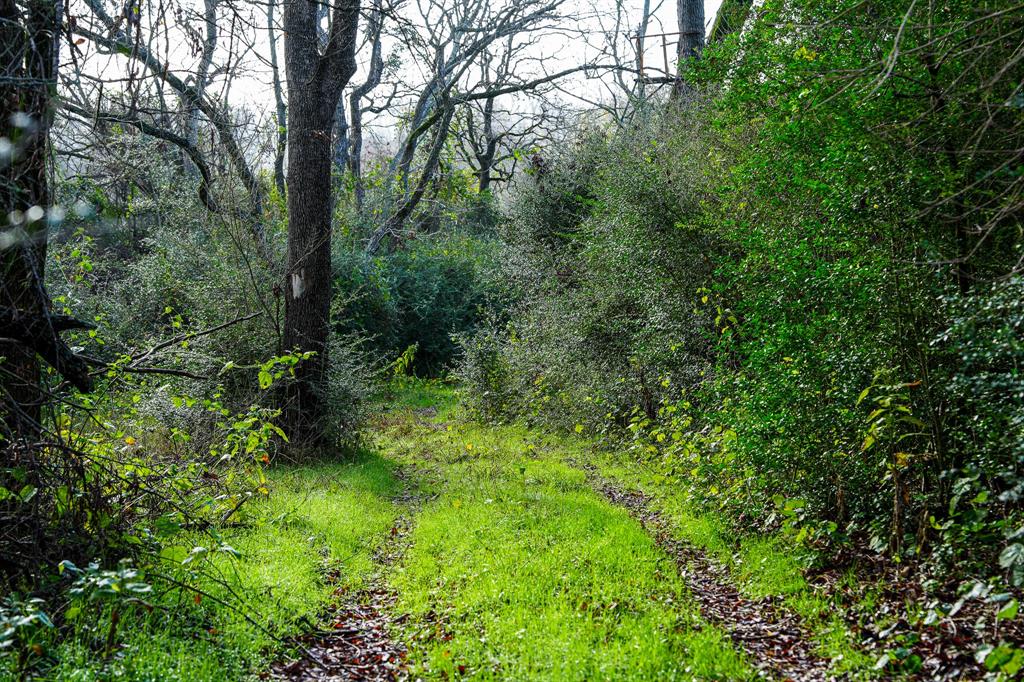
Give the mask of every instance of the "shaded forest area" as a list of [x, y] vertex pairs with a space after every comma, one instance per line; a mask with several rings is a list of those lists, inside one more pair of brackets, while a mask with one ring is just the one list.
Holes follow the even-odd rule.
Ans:
[[[750, 612], [756, 639], [791, 616], [798, 636], [760, 672], [779, 679], [1015, 679], [1024, 667], [1020, 601], [1024, 578], [1024, 6], [1008, 1], [726, 0], [712, 18], [698, 1], [679, 0], [663, 41], [651, 3], [459, 0], [346, 2], [208, 0], [198, 3], [0, 0], [0, 677], [15, 679], [304, 679], [281, 656], [322, 663], [304, 639], [347, 593], [369, 595], [381, 635], [403, 641], [401, 665], [379, 668], [380, 679], [755, 679], [757, 654], [720, 600], [779, 598]], [[538, 585], [575, 565], [574, 545], [601, 546], [600, 587], [552, 583], [548, 594], [569, 594], [564, 613], [539, 594], [497, 598], [475, 583], [484, 564], [511, 595], [523, 576], [489, 558], [504, 546]], [[557, 639], [598, 606], [630, 615], [600, 621], [601, 642], [643, 640], [605, 659], [584, 640]], [[668, 589], [686, 614], [654, 610], [646, 593]], [[626, 579], [635, 556], [669, 568]], [[580, 52], [553, 58], [566, 41]]]

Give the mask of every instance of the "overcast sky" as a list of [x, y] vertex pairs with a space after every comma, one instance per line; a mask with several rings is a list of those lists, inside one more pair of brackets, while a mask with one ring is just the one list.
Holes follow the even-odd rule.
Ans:
[[[609, 63], [609, 58], [600, 52], [607, 49], [608, 35], [615, 30], [616, 7], [620, 7], [619, 60], [633, 66], [636, 52], [628, 36], [635, 35], [643, 14], [644, 0], [593, 0], [567, 0], [560, 11], [565, 18], [559, 25], [565, 30], [551, 30], [524, 55], [517, 74], [524, 80], [589, 63]], [[252, 123], [269, 122], [275, 109], [268, 62], [269, 44], [267, 39], [265, 5], [259, 0], [252, 4], [236, 3], [236, 13], [220, 17], [220, 43], [213, 64], [221, 64], [227, 50], [245, 55], [228, 92], [224, 78], [213, 80], [209, 92], [249, 111]], [[143, 22], [152, 21], [165, 28], [152, 45], [184, 80], [199, 62], [194, 40], [185, 40], [183, 25], [198, 38], [202, 30], [202, 0], [143, 0]], [[676, 0], [650, 0], [652, 14], [644, 51], [648, 69], [663, 70], [667, 51], [670, 71], [674, 68], [674, 36], [668, 38], [665, 50], [658, 34], [677, 32]], [[582, 110], [624, 93], [611, 84], [611, 73], [589, 74], [578, 74], [560, 83], [559, 91], [551, 94], [552, 99]], [[84, 72], [100, 76], [115, 88], [120, 80], [139, 68], [131, 65], [122, 54], [102, 54], [87, 42], [76, 47]], [[407, 111], [410, 101], [396, 101], [384, 112], [366, 120], [368, 144], [388, 145], [393, 139], [397, 117]], [[394, 53], [402, 57], [401, 80], [414, 89], [426, 77], [404, 47], [394, 37], [385, 43], [385, 54]], [[425, 0], [406, 0], [400, 12], [423, 32], [435, 29], [416, 17]], [[530, 98], [517, 95], [502, 104], [508, 110], [538, 106]], [[706, 28], [710, 29], [721, 0], [705, 1]], [[89, 17], [90, 13], [81, 0], [71, 0], [69, 7], [73, 16]], [[167, 7], [181, 7], [176, 20], [163, 21]], [[374, 94], [382, 99], [390, 89], [386, 81]], [[278, 52], [283, 71], [283, 43], [278, 33]], [[359, 54], [365, 66], [369, 51], [367, 45]], [[623, 74], [626, 85], [633, 84], [634, 74]], [[351, 84], [361, 83], [365, 76], [358, 72]], [[282, 0], [278, 0], [278, 23]], [[114, 15], [118, 10], [108, 5]]]

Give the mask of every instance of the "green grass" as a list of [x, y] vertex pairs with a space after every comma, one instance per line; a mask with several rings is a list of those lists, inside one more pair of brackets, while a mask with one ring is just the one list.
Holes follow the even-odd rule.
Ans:
[[[209, 595], [196, 600], [196, 590], [166, 590], [150, 599], [158, 608], [150, 614], [138, 607], [122, 620], [117, 653], [106, 660], [100, 654], [110, 615], [95, 611], [80, 617], [53, 652], [48, 680], [235, 680], [252, 678], [283, 653], [278, 639], [313, 629], [333, 590], [323, 579], [328, 569], [357, 590], [376, 569], [372, 556], [400, 511], [392, 500], [402, 488], [394, 467], [407, 467], [425, 501], [417, 512], [402, 562], [388, 568], [386, 578], [398, 596], [397, 611], [410, 614], [395, 635], [409, 646], [414, 677], [425, 679], [578, 680], [741, 680], [753, 678], [750, 665], [719, 628], [704, 622], [673, 561], [627, 513], [592, 490], [578, 464], [594, 463], [602, 476], [650, 495], [677, 535], [703, 549], [727, 566], [741, 591], [752, 597], [777, 595], [811, 627], [819, 652], [834, 661], [834, 671], [866, 678], [873, 662], [857, 651], [851, 635], [826, 598], [814, 592], [802, 576], [806, 555], [775, 537], [736, 536], [718, 517], [691, 509], [679, 488], [624, 455], [602, 451], [582, 438], [546, 434], [523, 427], [484, 425], [462, 419], [456, 390], [444, 384], [411, 380], [388, 396], [389, 409], [370, 430], [375, 446], [353, 462], [273, 469], [270, 498], [244, 507], [245, 527], [225, 531], [223, 540], [241, 552], [240, 559], [217, 553], [198, 573], [178, 564], [161, 569]], [[175, 541], [186, 549], [203, 539], [182, 534]]]
[[703, 623], [672, 561], [628, 514], [592, 492], [580, 471], [566, 464], [559, 442], [541, 439], [522, 429], [446, 421], [446, 411], [434, 419], [410, 410], [403, 415], [391, 415], [378, 439], [381, 451], [416, 468], [423, 488], [439, 495], [419, 513], [406, 558], [388, 579], [399, 595], [398, 609], [412, 614], [403, 633], [410, 644], [415, 675], [426, 679], [595, 680], [749, 679], [750, 669], [720, 630]]
[[[93, 681], [114, 679], [203, 681], [243, 679], [265, 669], [281, 651], [276, 639], [245, 620], [242, 611], [280, 638], [310, 629], [330, 597], [331, 589], [323, 580], [326, 568], [336, 569], [344, 583], [359, 588], [373, 568], [372, 549], [387, 533], [398, 511], [390, 500], [400, 488], [390, 462], [366, 452], [352, 463], [276, 469], [271, 472], [271, 497], [252, 506], [247, 519], [251, 527], [226, 531], [223, 540], [241, 552], [238, 560], [224, 554], [203, 565], [202, 574], [190, 575], [185, 567], [166, 566], [163, 571], [237, 607], [230, 609], [207, 597], [196, 600], [194, 590], [172, 590], [153, 599], [159, 608], [150, 614], [138, 608], [120, 622], [120, 650], [106, 662], [96, 649], [106, 632], [109, 620], [103, 613], [77, 619], [75, 629], [54, 652], [57, 662], [46, 674], [48, 679]], [[179, 537], [179, 544], [203, 541], [198, 538]]]
[[859, 650], [855, 637], [838, 613], [840, 608], [834, 599], [815, 592], [806, 581], [803, 573], [811, 555], [783, 537], [750, 535], [736, 535], [723, 520], [712, 513], [695, 511], [686, 499], [684, 491], [650, 469], [620, 453], [594, 449], [589, 458], [603, 476], [627, 488], [638, 489], [653, 497], [655, 506], [669, 521], [676, 536], [699, 547], [727, 567], [741, 593], [754, 599], [770, 596], [782, 597], [785, 606], [800, 617], [811, 632], [818, 654], [832, 661], [833, 672], [859, 679], [878, 677], [874, 668], [875, 658]]

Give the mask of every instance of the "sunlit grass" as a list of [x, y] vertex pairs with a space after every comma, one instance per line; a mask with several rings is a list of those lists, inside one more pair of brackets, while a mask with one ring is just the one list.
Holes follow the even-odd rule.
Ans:
[[[46, 676], [58, 680], [149, 680], [214, 681], [244, 679], [263, 671], [282, 650], [277, 639], [313, 629], [317, 617], [329, 600], [332, 588], [323, 581], [326, 570], [334, 569], [343, 582], [358, 588], [373, 568], [372, 549], [385, 535], [397, 512], [391, 500], [399, 488], [389, 462], [365, 452], [355, 462], [274, 469], [271, 473], [270, 499], [256, 503], [248, 510], [247, 527], [224, 530], [223, 540], [241, 553], [237, 560], [222, 554], [192, 576], [187, 567], [164, 566], [160, 570], [210, 596], [188, 589], [167, 591], [152, 600], [157, 607], [151, 614], [137, 608], [120, 622], [120, 648], [106, 661], [96, 648], [108, 628], [108, 622], [81, 622], [55, 653], [56, 663]], [[174, 542], [203, 543], [203, 537], [181, 538]]]
[[391, 573], [390, 582], [399, 594], [399, 608], [413, 614], [403, 634], [410, 639], [415, 674], [431, 680], [462, 676], [484, 679], [534, 680], [747, 679], [750, 670], [720, 631], [702, 622], [672, 560], [656, 547], [652, 539], [625, 511], [606, 502], [589, 488], [582, 472], [564, 463], [559, 444], [524, 430], [427, 419], [410, 411], [405, 418], [421, 424], [412, 430], [395, 424], [380, 440], [380, 449], [416, 467], [424, 487], [439, 495], [419, 514], [405, 561]]
[[834, 598], [815, 592], [805, 580], [803, 572], [809, 556], [801, 547], [777, 536], [738, 535], [720, 518], [713, 513], [695, 510], [687, 500], [684, 490], [672, 484], [647, 467], [620, 453], [595, 450], [589, 460], [599, 468], [601, 475], [629, 488], [637, 488], [653, 497], [653, 504], [668, 520], [676, 536], [702, 549], [726, 567], [741, 593], [750, 598], [781, 597], [785, 606], [798, 615], [811, 632], [818, 654], [831, 661], [834, 674], [845, 674], [858, 679], [876, 677], [875, 660], [859, 649], [854, 634], [840, 616]]

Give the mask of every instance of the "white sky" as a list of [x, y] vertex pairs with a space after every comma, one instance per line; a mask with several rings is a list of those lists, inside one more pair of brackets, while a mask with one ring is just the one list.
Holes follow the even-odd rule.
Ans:
[[[589, 34], [589, 42], [565, 34], [546, 36], [538, 47], [537, 60], [543, 60], [549, 73], [587, 62], [601, 61], [595, 44], [601, 42], [602, 31], [612, 28], [611, 18], [617, 4], [615, 0], [570, 0], [562, 12], [569, 18], [568, 25], [571, 30], [581, 30]], [[653, 34], [677, 32], [676, 0], [649, 0], [652, 12], [644, 48], [646, 68], [661, 70], [665, 62], [660, 38]], [[262, 68], [261, 59], [253, 58], [249, 75], [236, 80], [232, 87], [234, 96], [252, 105], [273, 106], [268, 69]], [[631, 35], [635, 33], [641, 19], [644, 0], [621, 0], [624, 11], [621, 30]], [[600, 96], [601, 87], [599, 79], [588, 79], [581, 76], [574, 79], [576, 88], [590, 96]], [[705, 0], [706, 31], [710, 29], [722, 0]], [[254, 49], [265, 56], [267, 49], [265, 35], [260, 35]], [[392, 41], [386, 41], [384, 53], [401, 52], [401, 46]], [[674, 56], [673, 35], [667, 39], [670, 63]], [[279, 35], [278, 53], [283, 67], [283, 43]], [[361, 82], [365, 76], [362, 70], [353, 79], [353, 84]], [[406, 14], [413, 14], [409, 10], [415, 6], [414, 1], [405, 3]], [[403, 75], [407, 78], [414, 78], [413, 66], [409, 64], [409, 71]], [[597, 19], [594, 15], [598, 12], [605, 14], [605, 18]], [[365, 60], [369, 51], [365, 48], [361, 55]], [[634, 57], [632, 50], [622, 56]]]
[[[625, 44], [625, 35], [634, 35], [641, 19], [644, 0], [582, 0], [567, 0], [561, 11], [567, 18], [564, 31], [551, 31], [530, 49], [521, 65], [526, 79], [580, 65], [586, 63], [606, 63], [610, 60], [599, 53], [606, 41], [604, 35], [615, 28], [616, 7], [620, 7], [620, 60], [631, 63], [635, 57], [633, 44]], [[213, 65], [222, 64], [229, 51], [245, 54], [227, 93], [223, 79], [212, 82], [209, 91], [249, 110], [254, 122], [267, 121], [274, 111], [274, 101], [267, 59], [270, 50], [266, 31], [265, 0], [236, 4], [237, 15], [220, 16], [220, 40]], [[143, 0], [143, 22], [167, 27], [151, 45], [183, 79], [195, 70], [198, 58], [182, 26], [197, 36], [202, 33], [202, 0]], [[605, 73], [588, 79], [583, 73], [566, 79], [552, 98], [579, 108], [589, 108], [591, 102], [605, 102], [622, 91], [614, 86], [612, 74]], [[646, 33], [650, 36], [644, 49], [647, 68], [661, 69], [665, 62], [660, 39], [651, 34], [677, 32], [675, 0], [650, 0], [652, 17]], [[139, 68], [130, 66], [124, 56], [99, 53], [90, 42], [75, 47], [84, 73], [100, 76], [117, 90], [116, 81]], [[366, 117], [368, 144], [387, 145], [393, 138], [397, 118], [409, 107], [409, 100], [395, 102], [387, 113]], [[401, 79], [414, 87], [423, 77], [407, 54], [403, 59]], [[423, 27], [417, 11], [423, 0], [406, 0], [400, 12], [423, 31], [434, 27]], [[710, 29], [721, 0], [705, 1], [706, 28]], [[502, 104], [506, 109], [535, 106], [527, 97], [516, 96]], [[88, 18], [90, 11], [77, 0], [71, 0], [71, 14]], [[393, 39], [385, 43], [385, 55], [404, 52], [404, 47]], [[383, 99], [390, 89], [386, 81], [374, 94]], [[284, 50], [279, 31], [278, 52], [283, 74]], [[361, 83], [366, 76], [358, 72], [351, 84]], [[368, 45], [360, 52], [361, 61], [368, 59]], [[229, 45], [233, 33], [246, 37]], [[631, 85], [634, 76], [626, 73], [624, 81]], [[284, 0], [278, 0], [278, 23]], [[675, 46], [666, 48], [672, 61]], [[117, 15], [113, 5], [107, 4], [108, 12]], [[246, 26], [242, 31], [232, 31], [232, 26]], [[64, 64], [69, 63], [69, 55], [63, 55]]]

